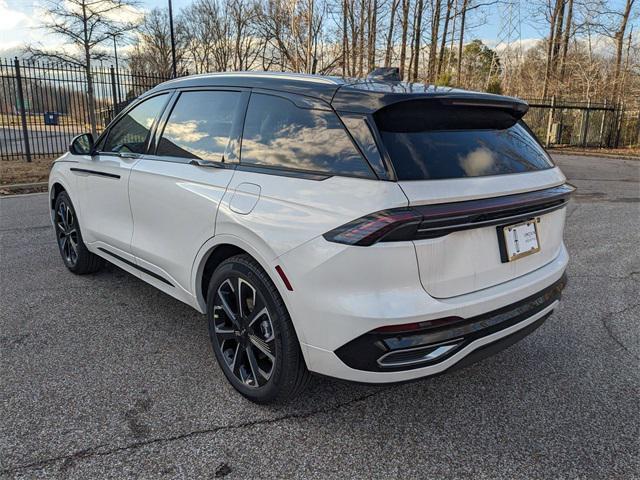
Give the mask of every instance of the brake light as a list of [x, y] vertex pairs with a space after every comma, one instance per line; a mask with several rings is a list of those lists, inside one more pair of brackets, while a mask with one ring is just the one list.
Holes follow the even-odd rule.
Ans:
[[416, 229], [418, 224], [422, 219], [422, 215], [409, 208], [384, 210], [361, 217], [328, 232], [323, 235], [326, 240], [349, 245], [366, 246], [370, 246], [389, 234], [403, 227], [414, 225]]

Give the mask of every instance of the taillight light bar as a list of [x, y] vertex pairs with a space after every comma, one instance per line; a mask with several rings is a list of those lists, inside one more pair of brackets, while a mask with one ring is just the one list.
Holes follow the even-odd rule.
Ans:
[[422, 220], [422, 216], [417, 212], [409, 208], [384, 210], [361, 217], [353, 221], [336, 228], [324, 234], [325, 239], [333, 242], [361, 246], [370, 246], [377, 242], [390, 233], [401, 227], [414, 224], [417, 228], [418, 223]]
[[382, 210], [359, 218], [334, 229], [322, 235], [327, 241], [357, 246], [369, 246], [381, 241], [406, 241], [440, 237], [456, 231], [517, 222], [522, 220], [549, 213], [564, 207], [575, 188], [567, 183], [556, 187], [526, 193], [466, 201]]

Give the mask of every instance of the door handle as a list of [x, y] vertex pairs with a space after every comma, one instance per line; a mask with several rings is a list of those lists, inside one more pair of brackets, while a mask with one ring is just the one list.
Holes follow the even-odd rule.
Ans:
[[193, 159], [188, 162], [190, 163], [188, 164], [201, 167], [216, 168], [223, 168], [225, 167], [221, 165], [216, 162], [204, 160], [197, 159]]
[[132, 159], [136, 159], [140, 157], [140, 154], [134, 153], [124, 152], [120, 152], [118, 155], [122, 158]]

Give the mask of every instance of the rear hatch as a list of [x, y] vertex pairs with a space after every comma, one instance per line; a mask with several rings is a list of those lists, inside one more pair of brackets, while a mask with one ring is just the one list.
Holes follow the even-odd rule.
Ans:
[[[552, 261], [559, 253], [562, 246], [565, 211], [564, 205], [572, 188], [564, 186], [565, 178], [521, 119], [526, 111], [527, 105], [504, 96], [504, 100], [487, 99], [424, 98], [395, 103], [379, 110], [373, 115], [383, 145], [409, 202], [423, 217], [414, 240], [422, 285], [429, 294], [438, 298], [453, 297], [497, 285], [533, 271]], [[520, 253], [526, 240], [527, 250]]]

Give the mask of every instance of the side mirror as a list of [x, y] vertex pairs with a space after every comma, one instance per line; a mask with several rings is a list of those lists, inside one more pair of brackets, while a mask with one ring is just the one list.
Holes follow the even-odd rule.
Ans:
[[86, 133], [74, 137], [69, 146], [70, 153], [77, 155], [90, 155], [92, 152], [94, 141], [93, 135], [90, 133]]

